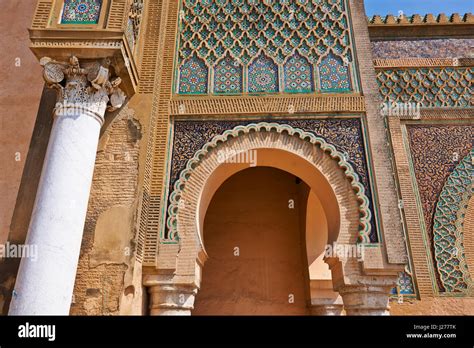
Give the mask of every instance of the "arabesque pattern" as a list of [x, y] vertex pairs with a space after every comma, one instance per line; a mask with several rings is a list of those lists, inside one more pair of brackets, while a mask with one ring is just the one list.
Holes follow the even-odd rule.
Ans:
[[181, 76], [180, 81], [180, 87], [179, 92], [183, 94], [194, 94], [205, 93], [207, 92], [208, 78], [208, 72], [203, 61], [194, 55], [193, 57], [184, 63], [181, 67], [180, 72]]
[[396, 287], [392, 289], [391, 294], [400, 296], [401, 295], [414, 295], [415, 293], [412, 272], [409, 271], [409, 267], [407, 266], [405, 270], [399, 273], [399, 278], [398, 276]]
[[349, 72], [348, 68], [339, 57], [338, 57], [331, 54], [324, 58], [319, 68], [319, 71], [322, 91], [336, 91], [334, 92], [343, 91], [349, 91], [351, 86]]
[[130, 5], [129, 15], [128, 15], [126, 31], [126, 37], [132, 51], [134, 50], [139, 36], [144, 6], [144, 0], [134, 0]]
[[249, 85], [249, 92], [253, 93], [264, 92], [278, 92], [279, 87], [278, 78], [278, 66], [269, 58], [263, 55], [261, 55], [251, 63], [249, 67], [248, 73], [249, 77], [248, 81]]
[[[415, 178], [420, 201], [420, 207], [423, 212], [423, 223], [426, 227], [426, 237], [429, 242], [434, 274], [436, 279], [437, 286], [440, 292], [449, 292], [441, 278], [441, 273], [446, 271], [439, 270], [440, 265], [437, 260], [435, 246], [440, 238], [435, 236], [441, 231], [435, 232], [435, 218], [438, 205], [449, 178], [465, 157], [472, 153], [472, 141], [474, 134], [474, 125], [464, 124], [416, 124], [407, 126], [407, 133]], [[447, 230], [455, 228], [453, 223]], [[459, 209], [460, 214], [464, 209]]]
[[448, 178], [438, 200], [435, 211], [433, 228], [435, 257], [437, 264], [437, 268], [446, 291], [451, 292], [462, 292], [468, 289], [471, 279], [465, 259], [463, 240], [463, 225], [464, 217], [469, 201], [472, 196], [474, 189], [473, 185], [474, 171], [473, 159], [474, 153], [473, 149], [470, 154], [464, 157]]
[[474, 107], [474, 101], [472, 97], [474, 93], [474, 87], [472, 83], [474, 68], [463, 68], [447, 67], [445, 68], [391, 69], [379, 70], [377, 76], [380, 93], [385, 102], [415, 103], [419, 103], [424, 107]]
[[[295, 73], [283, 69], [286, 62], [297, 61], [301, 62], [301, 56], [306, 60], [310, 71], [304, 73], [312, 79], [317, 75], [315, 73], [324, 60], [331, 55], [338, 58], [332, 61], [339, 65], [334, 71], [343, 73], [337, 80], [346, 81], [353, 63], [353, 56], [346, 0], [284, 0], [280, 1], [266, 0], [262, 1], [250, 0], [184, 0], [180, 14], [180, 24], [178, 54], [178, 66], [180, 67], [196, 56], [202, 60], [209, 71], [216, 69], [216, 64], [229, 55], [238, 65], [243, 67], [245, 77], [251, 65], [264, 57], [273, 64], [267, 64], [271, 74], [275, 64], [280, 75], [277, 80], [291, 80]], [[306, 88], [307, 81], [304, 81], [305, 88], [297, 87], [290, 92], [311, 92], [311, 88]], [[248, 76], [248, 92], [256, 92], [251, 89], [255, 81]], [[271, 93], [284, 91], [282, 85], [276, 90], [272, 88], [261, 92]], [[348, 89], [345, 83], [342, 89], [334, 88], [331, 92], [343, 92]], [[210, 92], [219, 93], [221, 89], [214, 85]], [[320, 85], [312, 81], [311, 85], [316, 86]]]

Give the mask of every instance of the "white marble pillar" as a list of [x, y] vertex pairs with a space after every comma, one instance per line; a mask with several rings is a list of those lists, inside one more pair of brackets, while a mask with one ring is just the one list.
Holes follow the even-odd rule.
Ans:
[[155, 316], [189, 316], [194, 308], [194, 303], [197, 292], [197, 288], [191, 285], [159, 284], [148, 288], [150, 299], [150, 315]]
[[310, 311], [311, 315], [316, 316], [341, 316], [343, 309], [343, 302], [341, 296], [337, 296], [336, 298], [315, 298], [311, 299], [311, 304]]
[[22, 258], [9, 311], [9, 315], [68, 315], [70, 308], [93, 174], [100, 129], [107, 109], [120, 107], [124, 100], [124, 94], [118, 89], [119, 79], [110, 82], [108, 66], [98, 62], [79, 65], [77, 58], [72, 57], [69, 63], [56, 62], [46, 58], [42, 60], [46, 82], [58, 90], [58, 102], [55, 109], [53, 125], [44, 162], [27, 236], [26, 245], [37, 248], [37, 258]]
[[393, 287], [393, 279], [387, 278], [387, 285], [382, 285], [378, 284], [374, 285], [350, 285], [342, 287], [339, 292], [342, 297], [345, 311], [348, 316], [383, 316], [390, 315], [389, 301], [390, 291]]

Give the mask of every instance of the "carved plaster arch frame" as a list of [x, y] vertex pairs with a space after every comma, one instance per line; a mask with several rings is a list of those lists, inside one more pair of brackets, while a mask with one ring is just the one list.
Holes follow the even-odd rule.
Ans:
[[[442, 282], [445, 287], [447, 292], [471, 292], [474, 285], [471, 278], [470, 270], [466, 261], [464, 243], [464, 223], [469, 204], [474, 192], [472, 176], [474, 172], [474, 167], [472, 161], [474, 149], [468, 155], [461, 160], [447, 179], [442, 190], [438, 201], [436, 205], [433, 224], [433, 230], [434, 238], [439, 241], [434, 243], [435, 255], [435, 259], [437, 263], [437, 270]], [[446, 269], [456, 269], [457, 266], [457, 271], [463, 276], [456, 282], [462, 282], [461, 285], [452, 283], [453, 277]], [[466, 230], [469, 239], [471, 231]], [[450, 254], [448, 259], [445, 258], [448, 253]]]
[[[312, 133], [283, 124], [261, 122], [237, 127], [216, 136], [191, 158], [175, 183], [171, 194], [168, 210], [167, 226], [169, 233], [168, 238], [179, 243], [179, 249], [175, 276], [195, 276], [194, 260], [202, 264], [206, 258], [199, 230], [199, 225], [197, 213], [200, 196], [206, 181], [221, 164], [218, 160], [218, 150], [226, 146], [232, 146], [242, 151], [273, 148], [279, 150], [285, 150], [296, 155], [309, 163], [324, 176], [334, 192], [340, 209], [348, 213], [352, 221], [341, 224], [340, 236], [346, 241], [350, 240], [365, 243], [370, 243], [369, 237], [371, 229], [371, 212], [369, 208], [369, 201], [364, 188], [352, 166], [344, 155], [322, 138]], [[184, 200], [186, 208], [179, 202]]]

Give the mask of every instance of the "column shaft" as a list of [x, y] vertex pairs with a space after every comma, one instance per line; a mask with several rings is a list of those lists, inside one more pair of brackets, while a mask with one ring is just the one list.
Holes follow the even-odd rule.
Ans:
[[56, 106], [53, 125], [43, 166], [26, 240], [26, 246], [37, 249], [36, 258], [22, 258], [9, 311], [9, 315], [68, 315], [71, 303], [87, 209], [93, 174], [100, 131], [106, 109], [114, 110], [120, 107], [125, 99], [125, 95], [118, 87], [121, 81], [119, 77], [110, 82], [109, 61], [86, 63], [83, 67], [73, 55], [68, 63], [55, 61], [46, 57], [39, 62], [44, 66], [43, 75], [48, 85], [58, 90], [58, 102]]
[[86, 115], [77, 114], [75, 115], [57, 115], [54, 121], [48, 146], [27, 236], [26, 244], [37, 249], [37, 259], [25, 258], [21, 262], [15, 287], [15, 292], [10, 305], [10, 315], [68, 315], [70, 307], [91, 185], [101, 124], [95, 119]]

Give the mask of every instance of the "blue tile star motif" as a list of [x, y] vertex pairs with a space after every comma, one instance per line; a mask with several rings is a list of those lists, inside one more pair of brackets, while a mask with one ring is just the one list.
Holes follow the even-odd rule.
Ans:
[[296, 53], [285, 63], [284, 68], [285, 92], [294, 93], [306, 93], [314, 91], [312, 80], [313, 81], [312, 67], [310, 63], [303, 57]]
[[269, 93], [274, 92], [278, 92], [279, 87], [278, 80], [278, 67], [271, 58], [267, 57], [263, 54], [261, 54], [250, 64], [249, 69], [249, 92], [253, 93], [264, 92]]
[[214, 93], [242, 93], [242, 66], [238, 64], [238, 62], [230, 57], [231, 56], [227, 56], [219, 62], [215, 68]]
[[319, 68], [320, 79], [321, 89], [324, 92], [335, 92], [348, 91], [351, 89], [351, 85], [348, 66], [345, 66], [343, 62], [340, 58], [333, 55], [334, 54], [329, 54], [323, 59]]
[[61, 18], [61, 24], [97, 24], [99, 20], [102, 3], [102, 0], [65, 0]]
[[208, 75], [208, 70], [204, 62], [200, 59], [195, 56], [193, 56], [183, 63], [180, 70], [180, 74], [179, 93], [184, 94], [200, 94], [207, 93]]

